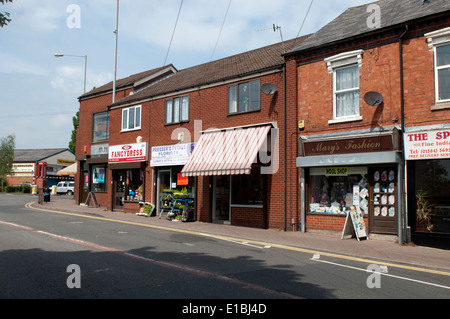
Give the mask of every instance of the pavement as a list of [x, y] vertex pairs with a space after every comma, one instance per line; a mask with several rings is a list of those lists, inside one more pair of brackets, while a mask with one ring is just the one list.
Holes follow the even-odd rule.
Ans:
[[214, 237], [219, 237], [223, 239], [256, 245], [267, 246], [315, 254], [319, 254], [335, 258], [351, 260], [356, 260], [384, 265], [421, 271], [436, 272], [450, 277], [450, 250], [441, 249], [419, 246], [413, 244], [401, 245], [397, 242], [377, 238], [359, 241], [355, 238], [347, 237], [341, 240], [341, 233], [334, 233], [300, 232], [258, 229], [211, 223], [195, 222], [177, 222], [168, 220], [164, 218], [139, 216], [135, 214], [127, 214], [120, 212], [112, 212], [102, 207], [97, 208], [77, 205], [72, 196], [52, 196], [49, 203], [38, 204], [36, 196], [31, 196], [28, 208], [41, 209], [56, 212], [79, 214], [92, 218], [103, 218], [120, 222], [135, 223], [149, 228], [149, 232], [153, 228], [182, 232], [203, 236]]

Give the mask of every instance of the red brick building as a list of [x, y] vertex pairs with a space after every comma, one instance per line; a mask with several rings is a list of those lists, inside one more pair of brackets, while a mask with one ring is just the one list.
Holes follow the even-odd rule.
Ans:
[[[360, 207], [364, 217], [365, 226], [369, 234], [388, 234], [398, 237], [399, 242], [404, 242], [410, 227], [414, 235], [420, 233], [450, 234], [450, 203], [447, 198], [450, 191], [450, 155], [448, 141], [450, 124], [450, 3], [445, 0], [436, 0], [429, 3], [413, 0], [401, 1], [386, 0], [349, 9], [286, 55], [287, 65], [296, 64], [297, 84], [288, 87], [293, 96], [297, 93], [299, 121], [304, 121], [304, 127], [300, 133], [297, 163], [301, 177], [299, 204], [302, 230], [342, 231], [348, 210], [353, 206]], [[426, 219], [428, 230], [419, 229], [421, 204], [415, 195], [424, 189], [432, 211], [431, 221]]]
[[[295, 72], [287, 72], [282, 54], [301, 43], [305, 38], [299, 38], [212, 62], [173, 72], [162, 80], [150, 82], [141, 90], [135, 90], [132, 85], [118, 89], [118, 98], [116, 104], [111, 104], [111, 84], [80, 97], [80, 125], [77, 131], [77, 157], [83, 170], [77, 179], [79, 183], [78, 203], [83, 203], [89, 192], [94, 192], [99, 204], [109, 209], [137, 213], [142, 202], [156, 205], [155, 213], [176, 217], [185, 207], [188, 219], [209, 222], [217, 222], [250, 227], [290, 229], [298, 227], [297, 188], [296, 184], [297, 116], [295, 99], [285, 97], [285, 84], [296, 76]], [[99, 130], [99, 122], [104, 123]]]

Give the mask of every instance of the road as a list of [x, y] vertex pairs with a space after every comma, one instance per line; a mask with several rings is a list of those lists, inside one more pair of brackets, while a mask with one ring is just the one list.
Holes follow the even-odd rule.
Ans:
[[[367, 263], [299, 252], [254, 244], [248, 244], [188, 233], [156, 229], [107, 220], [97, 219], [39, 211], [28, 208], [24, 205], [31, 200], [29, 196], [9, 195], [0, 194], [0, 298], [5, 299], [58, 299], [63, 298], [100, 299], [170, 299], [183, 300], [177, 311], [213, 311], [208, 308], [194, 308], [204, 300], [251, 300], [255, 305], [254, 310], [262, 312], [265, 306], [258, 310], [257, 305], [265, 304], [264, 300], [285, 299], [390, 299], [398, 298], [429, 299], [450, 298], [450, 276], [419, 271], [374, 265]], [[229, 311], [241, 311], [240, 306], [230, 306]], [[215, 313], [228, 311], [225, 304]]]

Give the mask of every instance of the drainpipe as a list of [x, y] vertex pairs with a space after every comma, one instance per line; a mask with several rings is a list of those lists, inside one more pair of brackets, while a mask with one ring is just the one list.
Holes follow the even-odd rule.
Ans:
[[[403, 199], [401, 203], [403, 214], [403, 228], [402, 225], [402, 219], [399, 215], [399, 224], [398, 228], [399, 236], [399, 244], [401, 245], [406, 242], [407, 217], [406, 200], [406, 171], [406, 167], [405, 148], [402, 140], [402, 148], [401, 169], [402, 191]], [[404, 137], [405, 131], [405, 118], [404, 91], [403, 58], [403, 38], [409, 30], [408, 25], [405, 25], [405, 29], [399, 38], [399, 47], [400, 69], [400, 73], [401, 107], [401, 124], [402, 138]]]
[[287, 113], [286, 106], [287, 102], [286, 98], [287, 94], [286, 93], [286, 62], [283, 67], [283, 84], [284, 88], [283, 93], [283, 98], [284, 120], [284, 230], [286, 233], [287, 229], [287, 122], [286, 124], [287, 117]]

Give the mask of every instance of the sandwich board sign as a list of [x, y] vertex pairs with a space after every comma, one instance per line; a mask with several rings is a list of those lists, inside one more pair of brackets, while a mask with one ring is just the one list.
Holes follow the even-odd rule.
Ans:
[[362, 213], [359, 206], [352, 206], [349, 211], [347, 215], [342, 234], [341, 241], [345, 235], [351, 235], [355, 234], [358, 241], [362, 238], [368, 239], [367, 232]]

